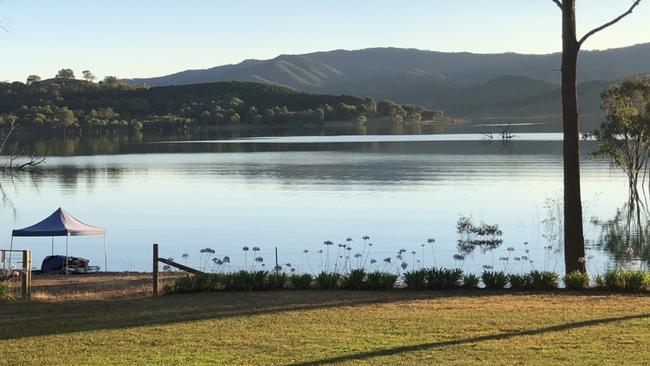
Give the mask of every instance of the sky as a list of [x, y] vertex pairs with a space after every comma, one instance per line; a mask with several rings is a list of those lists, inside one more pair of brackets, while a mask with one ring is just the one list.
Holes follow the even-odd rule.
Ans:
[[[0, 80], [23, 80], [32, 73], [49, 79], [61, 68], [71, 68], [79, 75], [88, 68], [97, 76], [114, 75], [122, 78], [158, 76], [189, 69], [196, 69], [241, 62], [246, 59], [268, 59], [283, 54], [296, 54], [337, 49], [359, 49], [373, 47], [398, 47], [440, 51], [544, 53], [558, 52], [561, 47], [560, 11], [551, 0], [198, 0], [0, 0], [0, 23], [8, 32], [0, 32]], [[644, 0], [634, 13], [615, 26], [590, 38], [584, 49], [606, 49], [650, 42], [650, 0]], [[633, 0], [577, 0], [578, 32], [582, 34], [625, 11]]]

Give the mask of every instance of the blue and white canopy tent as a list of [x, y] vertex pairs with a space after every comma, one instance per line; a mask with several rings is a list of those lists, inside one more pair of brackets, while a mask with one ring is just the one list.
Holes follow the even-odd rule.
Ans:
[[106, 229], [102, 227], [91, 226], [80, 221], [61, 208], [58, 208], [53, 214], [41, 221], [31, 226], [20, 229], [12, 230], [11, 245], [10, 249], [13, 249], [13, 241], [14, 237], [52, 237], [52, 254], [54, 254], [54, 244], [53, 237], [66, 236], [66, 262], [68, 255], [68, 244], [70, 236], [103, 236], [104, 240], [104, 270], [107, 271], [107, 256], [106, 233]]

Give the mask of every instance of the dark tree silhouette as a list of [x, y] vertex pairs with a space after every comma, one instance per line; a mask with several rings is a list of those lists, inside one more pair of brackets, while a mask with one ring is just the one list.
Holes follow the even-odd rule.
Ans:
[[585, 254], [580, 186], [579, 139], [579, 124], [577, 94], [577, 63], [579, 50], [587, 39], [597, 33], [613, 25], [630, 14], [640, 4], [641, 0], [634, 1], [628, 10], [610, 21], [586, 33], [582, 38], [578, 39], [576, 35], [576, 19], [575, 6], [576, 0], [551, 0], [558, 6], [562, 13], [562, 36], [563, 40], [562, 55], [562, 91], [563, 123], [564, 191], [564, 242], [565, 268], [567, 273], [574, 271], [585, 272], [584, 258]]

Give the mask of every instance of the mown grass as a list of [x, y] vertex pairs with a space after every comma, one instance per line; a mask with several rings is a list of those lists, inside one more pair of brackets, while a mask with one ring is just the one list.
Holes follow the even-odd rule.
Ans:
[[650, 354], [650, 296], [643, 295], [555, 292], [535, 294], [480, 291], [426, 292], [394, 291], [296, 291], [248, 293], [210, 293], [162, 296], [158, 298], [139, 297], [122, 300], [98, 300], [98, 295], [87, 301], [13, 301], [0, 303], [0, 364], [205, 364], [240, 365], [343, 364], [440, 364], [472, 365], [515, 364], [543, 365], [554, 364], [646, 364]]

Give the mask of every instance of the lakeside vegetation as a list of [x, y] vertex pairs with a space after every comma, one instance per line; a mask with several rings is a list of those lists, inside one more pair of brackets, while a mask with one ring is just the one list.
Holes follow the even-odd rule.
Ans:
[[361, 268], [342, 273], [334, 272], [322, 272], [315, 276], [308, 274], [289, 274], [279, 271], [247, 270], [176, 277], [165, 287], [166, 293], [219, 292], [237, 292], [317, 289], [322, 290], [374, 290], [389, 291], [397, 289], [443, 291], [464, 289], [469, 290], [477, 290], [482, 285], [486, 290], [537, 291], [546, 291], [557, 290], [560, 286], [560, 278], [566, 288], [574, 291], [591, 290], [638, 293], [650, 291], [650, 273], [638, 270], [617, 270], [594, 276], [593, 280], [588, 274], [577, 271], [572, 272], [563, 277], [552, 271], [534, 271], [520, 274], [486, 270], [478, 276], [471, 273], [465, 273], [460, 269], [438, 268], [434, 267], [408, 271], [400, 275], [394, 273], [377, 271], [369, 272]]
[[288, 88], [250, 82], [223, 82], [150, 88], [144, 85], [130, 85], [110, 76], [96, 84], [89, 70], [84, 71], [84, 80], [75, 79], [73, 70], [62, 69], [54, 79], [42, 80], [37, 75], [31, 75], [26, 82], [0, 83], [0, 129], [15, 123], [28, 130], [55, 131], [134, 129], [132, 130], [176, 130], [195, 127], [251, 125], [286, 125], [321, 124], [333, 121], [349, 121], [362, 124], [373, 118], [389, 118], [397, 125], [424, 120], [445, 120], [441, 111], [428, 111], [418, 106], [343, 95], [336, 96], [301, 93]]

